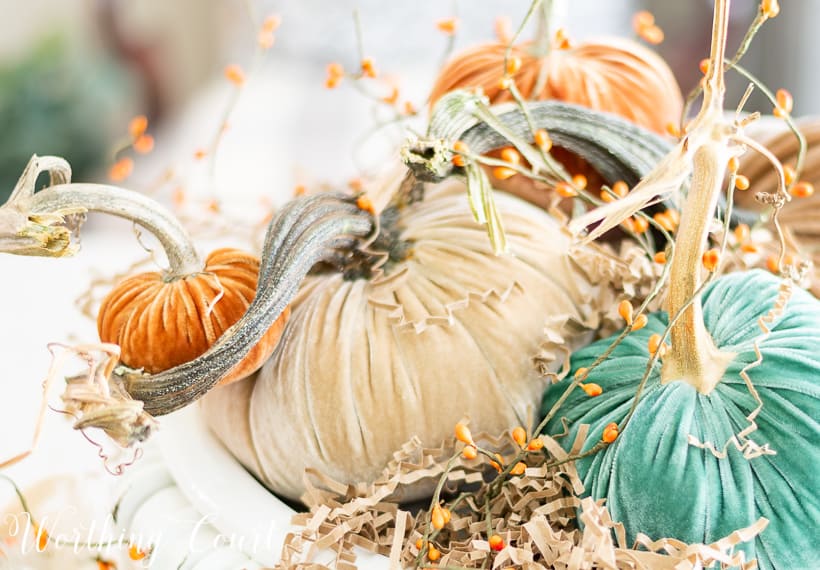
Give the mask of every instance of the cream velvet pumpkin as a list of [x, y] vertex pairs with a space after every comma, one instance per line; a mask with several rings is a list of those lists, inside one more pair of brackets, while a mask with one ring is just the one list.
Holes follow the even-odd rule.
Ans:
[[[211, 427], [238, 459], [272, 490], [294, 500], [304, 492], [304, 469], [313, 468], [343, 483], [373, 481], [404, 442], [417, 435], [425, 446], [437, 446], [451, 435], [455, 422], [468, 417], [475, 429], [495, 434], [533, 418], [549, 375], [563, 367], [569, 352], [591, 340], [591, 327], [597, 324], [599, 292], [569, 254], [570, 240], [551, 216], [507, 194], [495, 196], [506, 227], [510, 253], [494, 256], [484, 228], [473, 221], [463, 185], [452, 182], [427, 189], [425, 200], [403, 209], [397, 224], [401, 239], [410, 246], [409, 255], [376, 278], [347, 280], [339, 273], [308, 276], [292, 305], [292, 315], [276, 350], [260, 372], [232, 385], [218, 388], [204, 398], [203, 407]], [[405, 500], [421, 491], [404, 488]]]

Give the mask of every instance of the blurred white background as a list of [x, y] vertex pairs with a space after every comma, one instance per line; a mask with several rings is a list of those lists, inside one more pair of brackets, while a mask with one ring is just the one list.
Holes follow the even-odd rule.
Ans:
[[[368, 174], [393, 161], [399, 131], [389, 129], [377, 137], [365, 137], [373, 125], [373, 105], [346, 81], [335, 90], [324, 89], [326, 63], [337, 62], [351, 69], [358, 66], [353, 10], [359, 8], [365, 54], [374, 58], [379, 71], [394, 76], [402, 95], [424, 113], [426, 95], [444, 53], [448, 38], [435, 29], [435, 20], [455, 16], [461, 21], [455, 48], [493, 38], [493, 21], [502, 14], [519, 23], [530, 3], [526, 0], [481, 0], [400, 2], [336, 0], [139, 0], [3, 0], [0, 27], [0, 116], [6, 117], [0, 144], [0, 194], [9, 189], [31, 153], [63, 153], [75, 166], [77, 179], [104, 181], [115, 147], [132, 115], [146, 113], [156, 145], [152, 154], [136, 156], [134, 173], [123, 186], [153, 192], [169, 205], [175, 191], [204, 200], [216, 199], [245, 223], [254, 224], [264, 216], [268, 201], [276, 204], [288, 198], [299, 183], [310, 187], [325, 182], [342, 186], [351, 178]], [[96, 328], [72, 304], [94, 275], [112, 275], [143, 255], [128, 224], [91, 219], [82, 252], [74, 259], [60, 261], [0, 256], [0, 461], [28, 447], [49, 359], [47, 342], [96, 341]], [[667, 39], [658, 49], [676, 72], [685, 94], [700, 76], [696, 65], [708, 52], [711, 3], [707, 0], [676, 2], [657, 0], [574, 0], [566, 23], [571, 37], [579, 40], [600, 35], [633, 35], [630, 22], [636, 9], [652, 10]], [[780, 16], [765, 27], [744, 63], [773, 88], [787, 87], [795, 96], [795, 115], [820, 113], [820, 78], [815, 74], [820, 48], [813, 38], [820, 15], [820, 1], [787, 0]], [[53, 473], [101, 473], [97, 452], [56, 413], [49, 412], [41, 444], [31, 458], [4, 472], [25, 485]], [[241, 64], [248, 77], [234, 108], [212, 172], [209, 158], [195, 160], [196, 149], [208, 147], [220, 127], [224, 111], [236, 90], [222, 75], [226, 64]], [[254, 65], [256, 37], [262, 18], [273, 12], [282, 16], [274, 46]], [[732, 35], [735, 46], [753, 17], [758, 2], [739, 0], [735, 4]], [[29, 81], [42, 61], [59, 64], [61, 71]], [[736, 77], [728, 101], [737, 100], [746, 85]], [[754, 98], [750, 106], [768, 112], [771, 107]], [[206, 209], [193, 207], [193, 215], [207, 215]], [[49, 396], [58, 405], [58, 386]], [[0, 488], [0, 503], [11, 494]]]

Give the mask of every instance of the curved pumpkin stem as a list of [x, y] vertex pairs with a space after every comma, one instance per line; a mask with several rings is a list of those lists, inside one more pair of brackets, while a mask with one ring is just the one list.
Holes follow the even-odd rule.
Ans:
[[708, 244], [709, 228], [718, 200], [721, 195], [728, 162], [734, 152], [729, 143], [734, 131], [723, 117], [725, 85], [723, 77], [724, 67], [723, 63], [728, 25], [730, 0], [716, 0], [715, 7], [709, 71], [705, 79], [703, 104], [687, 137], [691, 147], [693, 166], [693, 180], [682, 214], [675, 250], [670, 267], [670, 281], [666, 304], [666, 309], [670, 316], [681, 314], [671, 328], [671, 349], [663, 362], [662, 377], [663, 382], [682, 380], [691, 384], [701, 393], [709, 394], [721, 379], [734, 354], [719, 351], [705, 327], [700, 297], [691, 302], [699, 293], [703, 280], [702, 258]]
[[[113, 186], [94, 184], [72, 184], [70, 166], [60, 157], [39, 157], [35, 155], [31, 159], [8, 201], [0, 209], [0, 251], [17, 254], [58, 257], [74, 253], [70, 231], [78, 228], [86, 212], [93, 211], [109, 214], [129, 220], [143, 227], [157, 238], [165, 252], [170, 266], [165, 275], [168, 280], [200, 272], [204, 265], [186, 231], [175, 217], [159, 203], [139, 193]], [[43, 171], [51, 174], [51, 186], [35, 193], [36, 180]], [[71, 221], [72, 217], [80, 216], [81, 220]]]
[[136, 399], [144, 401], [144, 410], [153, 415], [163, 415], [184, 407], [201, 397], [217, 384], [248, 352], [260, 339], [293, 299], [303, 279], [315, 264], [338, 255], [337, 249], [350, 246], [350, 237], [366, 237], [374, 230], [375, 222], [371, 214], [359, 208], [350, 196], [331, 194], [321, 194], [292, 202], [285, 206], [272, 221], [266, 234], [259, 275], [257, 294], [245, 314], [234, 326], [227, 330], [207, 352], [194, 360], [155, 375], [131, 375], [124, 378], [126, 389]]

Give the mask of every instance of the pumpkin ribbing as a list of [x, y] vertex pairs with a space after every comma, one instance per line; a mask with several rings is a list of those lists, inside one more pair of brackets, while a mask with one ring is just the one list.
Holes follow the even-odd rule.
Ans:
[[[670, 69], [656, 53], [633, 41], [613, 38], [584, 43], [566, 50], [554, 49], [542, 58], [532, 54], [532, 45], [526, 44], [513, 46], [511, 56], [521, 58], [521, 68], [513, 77], [524, 98], [538, 100], [555, 99], [601, 111], [614, 113], [657, 133], [664, 133], [668, 123], [677, 124], [683, 104], [680, 89]], [[454, 90], [480, 87], [493, 104], [511, 101], [512, 97], [508, 90], [499, 88], [499, 81], [503, 75], [507, 44], [491, 43], [474, 47], [457, 54], [442, 70], [430, 94], [431, 105], [438, 101], [443, 95]], [[541, 91], [534, 92], [542, 65], [547, 67], [547, 75]]]
[[[161, 372], [200, 356], [231, 326], [246, 312], [256, 292], [259, 264], [259, 258], [236, 249], [220, 249], [211, 253], [207, 258], [202, 272], [170, 280], [165, 280], [159, 272], [147, 272], [126, 279], [107, 295], [100, 308], [97, 321], [101, 341], [118, 344], [121, 348], [121, 361], [132, 368], [141, 368], [150, 373]], [[274, 348], [289, 314], [286, 310], [254, 347], [245, 359], [220, 382], [223, 384], [251, 374], [263, 364]]]

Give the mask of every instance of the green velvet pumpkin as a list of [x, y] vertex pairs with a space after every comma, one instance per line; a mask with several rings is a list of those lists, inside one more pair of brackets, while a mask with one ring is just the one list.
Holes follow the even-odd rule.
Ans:
[[[710, 441], [720, 450], [731, 437], [750, 425], [745, 418], [757, 405], [738, 372], [755, 359], [753, 340], [762, 338], [757, 319], [772, 309], [781, 281], [766, 272], [731, 273], [713, 283], [703, 294], [704, 321], [718, 348], [738, 354], [713, 392], [705, 396], [683, 381], [660, 384], [660, 364], [655, 367], [635, 413], [618, 439], [604, 450], [576, 463], [589, 495], [605, 499], [613, 519], [624, 522], [630, 542], [642, 531], [653, 539], [671, 537], [690, 542], [712, 542], [765, 516], [771, 523], [752, 543], [744, 546], [747, 558], [757, 557], [760, 568], [815, 569], [820, 563], [820, 544], [816, 534], [820, 517], [820, 346], [820, 301], [796, 287], [781, 317], [771, 327], [771, 335], [760, 342], [763, 363], [747, 371], [764, 404], [756, 422], [760, 428], [748, 436], [759, 445], [767, 444], [776, 454], [746, 459], [736, 447], [730, 446], [724, 460], [687, 442], [690, 434], [702, 442]], [[605, 425], [624, 420], [648, 360], [648, 338], [654, 333], [662, 333], [667, 323], [667, 313], [655, 313], [644, 329], [631, 333], [606, 361], [591, 372], [588, 381], [602, 385], [603, 394], [593, 399], [577, 388], [544, 430], [550, 434], [562, 433], [561, 417], [570, 420], [570, 435], [563, 440], [570, 444], [580, 424], [591, 424], [585, 450], [600, 441]], [[612, 341], [606, 338], [573, 354], [573, 373], [548, 389], [543, 401], [541, 414], [546, 414], [563, 392], [578, 368], [590, 366]]]

